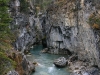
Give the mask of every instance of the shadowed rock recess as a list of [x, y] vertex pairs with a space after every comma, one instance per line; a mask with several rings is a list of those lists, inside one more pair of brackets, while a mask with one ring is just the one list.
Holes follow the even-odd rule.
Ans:
[[[33, 72], [35, 71], [35, 65], [27, 59], [25, 54], [28, 54], [29, 50], [35, 46], [36, 45], [42, 44], [44, 48], [41, 52], [44, 53], [67, 55], [68, 55], [68, 59], [67, 57], [61, 57], [55, 60], [54, 63], [57, 66], [63, 67], [68, 66], [70, 70], [71, 74], [69, 75], [100, 75], [100, 0], [10, 0], [10, 2], [6, 5], [9, 7], [8, 11], [11, 16], [12, 19], [9, 27], [11, 31], [14, 35], [15, 39], [11, 44], [13, 45], [12, 50], [13, 51], [7, 52], [6, 51], [5, 55], [16, 63], [16, 67], [12, 69], [7, 73], [4, 74], [7, 75], [29, 75]], [[0, 26], [1, 24], [1, 16], [0, 18]], [[0, 42], [2, 39], [0, 37]], [[1, 52], [1, 48], [0, 49], [0, 53]], [[1, 42], [0, 46], [1, 47]], [[0, 64], [2, 63], [1, 61]]]

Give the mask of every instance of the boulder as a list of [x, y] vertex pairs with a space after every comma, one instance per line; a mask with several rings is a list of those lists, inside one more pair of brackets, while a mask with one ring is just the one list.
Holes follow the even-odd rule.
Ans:
[[67, 61], [65, 57], [61, 57], [55, 60], [54, 61], [55, 66], [60, 67], [65, 67], [67, 65]]
[[34, 65], [36, 65], [34, 66], [38, 65], [38, 63], [34, 61], [33, 64]]
[[41, 51], [43, 53], [48, 53], [48, 48], [46, 48]]

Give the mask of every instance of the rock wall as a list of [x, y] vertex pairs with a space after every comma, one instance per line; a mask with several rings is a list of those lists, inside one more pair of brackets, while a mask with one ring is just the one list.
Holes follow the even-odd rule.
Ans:
[[47, 12], [44, 23], [46, 24], [43, 26], [43, 30], [45, 30], [45, 34], [47, 42], [47, 45], [50, 49], [51, 54], [53, 51], [55, 54], [59, 54], [59, 49], [63, 51], [66, 50], [68, 50], [77, 54], [78, 54], [80, 60], [85, 60], [92, 63], [90, 64], [93, 65], [98, 65], [100, 68], [100, 55], [99, 46], [100, 42], [99, 31], [99, 25], [93, 25], [89, 23], [90, 19], [91, 19], [91, 15], [100, 16], [100, 10], [99, 5], [100, 1], [98, 0], [60, 0], [56, 1], [52, 4], [51, 5], [47, 10]]
[[[36, 13], [35, 8], [33, 5], [31, 0], [21, 0], [23, 1], [17, 0], [11, 0], [10, 5], [10, 10], [9, 10], [11, 15], [13, 19], [12, 23], [11, 21], [11, 25], [10, 27], [16, 36], [16, 40], [14, 44], [14, 45], [17, 51], [18, 50], [24, 52], [24, 51], [29, 49], [30, 47], [31, 46], [36, 43], [39, 41], [37, 40], [41, 40], [40, 37], [41, 35], [42, 37], [41, 31], [41, 27], [40, 25], [42, 24], [39, 24], [40, 22], [39, 18], [36, 17]], [[22, 4], [23, 2], [24, 4], [24, 5]], [[25, 5], [26, 3], [26, 7]]]
[[[11, 30], [15, 35], [16, 40], [14, 41], [13, 45], [16, 51], [14, 51], [13, 56], [9, 56], [9, 58], [10, 58], [16, 62], [16, 66], [15, 70], [10, 71], [6, 74], [9, 75], [29, 75], [33, 72], [35, 71], [35, 67], [31, 62], [27, 60], [25, 54], [24, 56], [24, 52], [30, 49], [30, 47], [37, 43], [40, 39], [41, 41], [40, 36], [42, 36], [41, 29], [41, 25], [40, 27], [41, 24], [39, 18], [36, 17], [36, 13], [35, 8], [32, 3], [31, 0], [10, 0], [9, 7], [10, 8], [9, 11], [10, 14], [12, 19], [11, 24], [10, 26], [9, 26]], [[24, 7], [22, 3], [26, 4], [25, 6], [24, 4]], [[40, 33], [41, 35], [39, 35]]]

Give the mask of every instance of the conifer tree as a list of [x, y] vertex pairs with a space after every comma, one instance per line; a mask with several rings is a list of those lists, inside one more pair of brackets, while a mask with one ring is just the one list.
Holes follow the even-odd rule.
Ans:
[[8, 27], [11, 19], [10, 19], [8, 11], [8, 4], [9, 0], [0, 0], [0, 31], [4, 31], [4, 32], [8, 31], [9, 27]]

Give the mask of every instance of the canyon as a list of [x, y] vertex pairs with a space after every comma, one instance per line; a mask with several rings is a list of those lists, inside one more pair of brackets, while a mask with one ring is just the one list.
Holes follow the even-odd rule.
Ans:
[[[41, 6], [42, 2], [47, 0], [40, 2], [42, 1], [37, 1], [39, 2], [36, 6], [36, 0], [10, 0], [9, 5], [9, 9], [8, 11], [11, 16], [12, 20], [9, 27], [11, 31], [15, 36], [15, 40], [12, 44], [13, 46], [13, 50], [12, 55], [8, 55], [10, 56], [8, 57], [17, 62], [17, 67], [14, 69], [8, 72], [7, 75], [29, 75], [35, 71], [35, 66], [32, 62], [27, 59], [27, 54], [29, 54], [30, 50], [36, 46], [41, 44], [44, 48], [42, 51], [43, 53], [47, 52], [46, 53], [57, 55], [67, 55], [68, 57], [67, 59], [68, 65], [67, 65], [71, 71], [70, 75], [100, 75], [99, 71], [100, 65], [100, 46], [99, 48], [100, 42], [100, 0], [50, 0], [46, 6]], [[15, 57], [12, 56], [14, 55]]]

